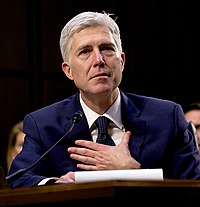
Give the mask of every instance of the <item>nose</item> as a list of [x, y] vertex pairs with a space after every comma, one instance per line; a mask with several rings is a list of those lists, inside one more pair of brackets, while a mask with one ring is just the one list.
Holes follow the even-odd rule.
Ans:
[[102, 51], [96, 50], [94, 52], [94, 67], [103, 67], [105, 63], [104, 57], [101, 52]]

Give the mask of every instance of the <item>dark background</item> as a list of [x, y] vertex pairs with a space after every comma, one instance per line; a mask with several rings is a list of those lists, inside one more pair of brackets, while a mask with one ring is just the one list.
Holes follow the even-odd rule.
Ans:
[[9, 130], [15, 123], [23, 119], [25, 114], [29, 112], [65, 98], [75, 92], [76, 90], [72, 82], [66, 78], [61, 68], [62, 60], [59, 47], [60, 32], [68, 20], [80, 12], [85, 11], [105, 11], [109, 13], [113, 13], [118, 17], [117, 22], [120, 27], [124, 52], [126, 53], [126, 61], [121, 88], [125, 91], [129, 91], [138, 94], [171, 100], [180, 104], [184, 107], [189, 103], [193, 101], [200, 101], [198, 72], [200, 67], [196, 57], [197, 37], [197, 29], [199, 26], [196, 13], [196, 5], [194, 5], [192, 0], [185, 1], [181, 0], [162, 1], [146, 0], [133, 1], [129, 0], [118, 1], [114, 0], [86, 0], [82, 1], [68, 0], [0, 0], [0, 95], [1, 99], [0, 104], [0, 164], [6, 172], [6, 151]]

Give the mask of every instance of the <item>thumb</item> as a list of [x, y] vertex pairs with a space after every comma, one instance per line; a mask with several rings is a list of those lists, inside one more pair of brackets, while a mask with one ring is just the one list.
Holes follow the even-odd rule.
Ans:
[[129, 140], [130, 140], [131, 132], [130, 131], [126, 131], [123, 136], [121, 142], [121, 144], [125, 144], [124, 145], [128, 146]]

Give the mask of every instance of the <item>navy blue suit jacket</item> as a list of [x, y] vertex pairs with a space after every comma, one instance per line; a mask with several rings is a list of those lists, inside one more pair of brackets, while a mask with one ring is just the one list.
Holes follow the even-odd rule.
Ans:
[[[141, 164], [143, 168], [162, 168], [165, 179], [200, 179], [200, 157], [192, 135], [188, 129], [188, 122], [185, 120], [183, 111], [180, 105], [170, 101], [121, 92], [122, 96], [122, 120], [126, 130], [130, 130], [132, 133], [129, 145], [132, 157], [137, 160]], [[72, 124], [72, 118], [74, 113], [80, 110], [83, 111], [80, 104], [79, 97], [79, 92], [71, 97], [28, 114], [24, 117], [24, 130], [26, 137], [23, 149], [12, 164], [9, 175], [20, 169], [28, 167], [33, 163], [66, 133]], [[76, 164], [78, 163], [70, 158], [67, 148], [74, 145], [75, 140], [80, 139], [92, 140], [92, 139], [86, 118], [84, 114], [83, 117], [77, 124], [69, 135], [59, 144], [34, 168], [26, 173], [14, 182], [10, 183], [10, 187], [31, 186], [37, 185], [43, 179], [47, 177], [59, 177], [70, 171], [78, 171]]]

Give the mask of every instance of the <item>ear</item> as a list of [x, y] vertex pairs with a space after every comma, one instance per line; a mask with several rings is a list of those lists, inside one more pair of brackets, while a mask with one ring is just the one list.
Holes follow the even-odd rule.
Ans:
[[63, 62], [62, 65], [62, 69], [66, 76], [71, 80], [73, 80], [73, 77], [71, 69], [68, 63], [67, 62]]
[[125, 60], [125, 54], [126, 53], [122, 52], [121, 57], [122, 71], [124, 70]]

